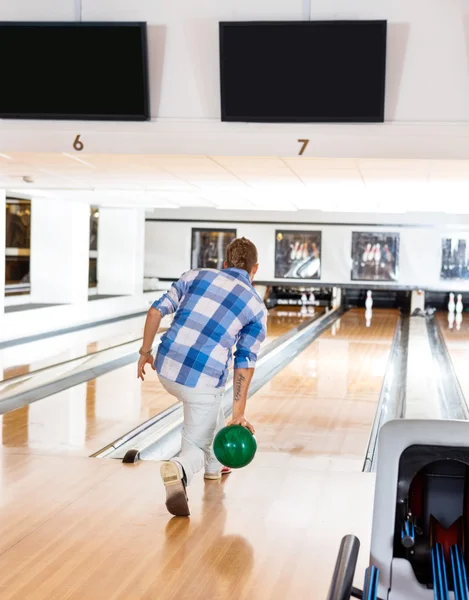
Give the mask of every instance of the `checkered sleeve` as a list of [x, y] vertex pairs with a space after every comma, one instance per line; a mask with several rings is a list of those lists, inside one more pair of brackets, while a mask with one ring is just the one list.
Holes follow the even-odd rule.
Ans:
[[163, 317], [176, 311], [189, 286], [189, 285], [193, 278], [193, 272], [190, 271], [183, 274], [180, 279], [171, 286], [167, 293], [166, 293], [159, 299], [152, 304], [152, 308], [159, 310]]
[[234, 368], [254, 368], [256, 363], [261, 344], [264, 340], [266, 336], [266, 329], [267, 311], [264, 309], [257, 314], [255, 318], [242, 328], [236, 347], [234, 358]]

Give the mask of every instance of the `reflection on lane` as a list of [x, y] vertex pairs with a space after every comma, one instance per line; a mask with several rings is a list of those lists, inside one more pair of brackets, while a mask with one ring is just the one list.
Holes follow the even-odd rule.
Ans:
[[287, 332], [303, 323], [320, 317], [324, 312], [324, 308], [310, 307], [303, 311], [303, 307], [295, 306], [286, 306], [284, 307], [278, 307], [269, 311], [269, 316], [267, 324], [267, 333], [264, 345], [269, 343]]
[[[2, 424], [2, 447], [15, 448], [22, 452], [53, 453], [62, 453], [82, 455], [90, 455], [139, 424], [172, 405], [175, 401], [161, 386], [153, 372], [147, 371], [148, 376], [143, 384], [136, 377], [136, 368], [133, 363], [85, 383], [63, 391], [25, 407], [0, 416]], [[268, 324], [268, 343], [301, 323], [305, 318], [298, 313], [289, 309], [287, 314], [283, 311], [269, 313]]]
[[125, 320], [106, 325], [48, 338], [0, 350], [0, 374], [3, 365], [3, 379], [12, 378], [94, 352], [137, 339], [141, 337], [145, 320], [145, 315]]
[[[469, 361], [469, 315], [463, 313], [445, 312], [437, 313], [436, 317], [444, 338], [459, 383], [467, 404], [469, 405], [469, 371], [468, 367]], [[458, 321], [456, 324], [456, 317], [458, 317]]]
[[374, 310], [372, 324], [368, 328], [363, 310], [352, 310], [347, 313], [313, 343], [257, 393], [249, 402], [249, 419], [256, 426], [259, 448], [265, 452], [272, 453], [272, 462], [298, 460], [302, 457], [309, 457], [309, 465], [319, 469], [334, 468], [360, 470], [363, 464], [370, 431], [386, 368], [393, 337], [398, 318], [397, 312]]

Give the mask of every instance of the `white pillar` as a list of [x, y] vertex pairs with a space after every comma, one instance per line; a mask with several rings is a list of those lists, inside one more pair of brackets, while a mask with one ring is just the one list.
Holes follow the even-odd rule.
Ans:
[[88, 298], [89, 238], [89, 204], [56, 199], [42, 198], [33, 198], [32, 203], [31, 236], [31, 302], [36, 303], [65, 304], [86, 302]]
[[[4, 318], [5, 294], [5, 257], [6, 235], [6, 195], [5, 190], [0, 190], [0, 247], [4, 249], [0, 255], [1, 258], [0, 263], [0, 332], [2, 328], [2, 322]], [[0, 363], [0, 376], [2, 373], [2, 368]]]
[[126, 209], [102, 207], [100, 211], [98, 230], [98, 294], [109, 295], [137, 295], [143, 293], [144, 261], [145, 215], [145, 210], [137, 208]]

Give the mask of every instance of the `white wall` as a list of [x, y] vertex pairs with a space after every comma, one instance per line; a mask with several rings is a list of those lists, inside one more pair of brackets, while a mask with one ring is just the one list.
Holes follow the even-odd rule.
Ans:
[[[27, 151], [72, 152], [75, 136], [80, 132], [87, 153], [104, 152], [270, 156], [294, 156], [298, 154], [298, 138], [311, 138], [308, 156], [424, 158], [469, 158], [469, 127], [437, 129], [437, 123], [469, 123], [469, 14], [465, 0], [313, 0], [309, 3], [302, 0], [138, 0], [47, 0], [38, 3], [34, 0], [0, 0], [0, 20], [73, 20], [81, 3], [83, 20], [110, 21], [134, 20], [148, 22], [151, 101], [151, 114], [158, 122], [140, 124], [90, 123], [71, 124], [66, 122], [50, 123], [0, 122], [0, 152]], [[389, 125], [309, 126], [269, 124], [246, 127], [242, 124], [220, 124], [218, 36], [218, 21], [223, 20], [299, 20], [306, 19], [388, 19], [388, 37], [386, 100], [386, 119]]]
[[130, 295], [141, 294], [143, 290], [144, 268], [144, 247], [145, 223], [144, 209], [130, 209], [108, 208], [102, 207], [100, 210], [98, 238], [98, 294]]
[[222, 20], [301, 20], [309, 17], [313, 19], [387, 19], [389, 23], [387, 89], [387, 119], [403, 121], [460, 121], [469, 119], [469, 79], [468, 58], [469, 14], [464, 0], [359, 0], [311, 0], [311, 13], [305, 15], [305, 1], [299, 0], [180, 0], [176, 2], [147, 0], [83, 0], [83, 18], [89, 20], [140, 20], [149, 22], [150, 54], [153, 98], [152, 115], [164, 118], [203, 118], [216, 119], [220, 117], [219, 99], [218, 22]]
[[[309, 17], [313, 19], [388, 19], [387, 119], [402, 121], [469, 121], [469, 77], [468, 60], [469, 14], [464, 0], [340, 0], [311, 0], [311, 12], [307, 14], [304, 0], [180, 0], [176, 2], [147, 0], [82, 0], [82, 20], [111, 21], [147, 21], [149, 26], [150, 66], [152, 94], [152, 116], [163, 118], [219, 118], [218, 21], [223, 20], [301, 20]], [[38, 3], [33, 0], [0, 0], [0, 20], [74, 20], [76, 12], [77, 0], [48, 0]]]
[[76, 0], [41, 0], [41, 2], [36, 2], [33, 0], [0, 0], [0, 20], [9, 21], [42, 21], [46, 20], [51, 21], [61, 21], [74, 20], [76, 16]]
[[[288, 281], [283, 279], [275, 280], [275, 229], [294, 230], [322, 230], [322, 261], [320, 282], [341, 285], [358, 282], [351, 280], [351, 244], [353, 231], [372, 231], [395, 232], [400, 233], [399, 278], [397, 285], [432, 289], [469, 291], [469, 282], [458, 282], [440, 281], [441, 249], [441, 240], [443, 235], [461, 233], [461, 227], [455, 224], [454, 228], [444, 224], [425, 227], [415, 226], [398, 227], [391, 225], [376, 226], [372, 225], [340, 225], [336, 224], [318, 225], [295, 225], [284, 223], [257, 224], [253, 223], [215, 223], [167, 222], [147, 221], [146, 226], [145, 261], [145, 275], [163, 278], [177, 278], [190, 267], [191, 228], [196, 227], [219, 228], [236, 228], [238, 236], [245, 236], [250, 239], [257, 245], [259, 254], [259, 270], [257, 276], [258, 281]], [[380, 285], [377, 281], [372, 285]]]
[[[152, 116], [174, 126], [174, 120], [186, 120], [179, 129], [166, 132], [155, 124], [81, 124], [76, 126], [69, 123], [45, 124], [0, 123], [2, 134], [1, 151], [71, 151], [76, 133], [83, 134], [86, 152], [221, 153], [296, 155], [298, 151], [297, 137], [311, 137], [310, 156], [415, 156], [468, 157], [467, 142], [461, 146], [460, 135], [446, 129], [444, 140], [439, 140], [421, 122], [469, 122], [469, 14], [465, 0], [311, 0], [309, 12], [305, 0], [159, 0], [81, 0], [83, 20], [112, 21], [131, 20], [148, 22], [149, 32], [151, 103]], [[406, 142], [407, 130], [390, 130], [383, 126], [349, 127], [345, 126], [307, 127], [273, 125], [245, 128], [235, 124], [220, 124], [219, 90], [218, 25], [219, 20], [250, 20], [257, 19], [296, 20], [305, 18], [322, 19], [388, 19], [388, 49], [386, 95], [386, 119], [405, 128], [410, 122], [422, 124]], [[0, 0], [0, 19], [39, 20], [73, 19], [79, 2], [75, 0], [47, 0], [39, 3], [34, 0]], [[210, 124], [218, 127], [205, 130]], [[224, 140], [224, 148], [217, 142]]]

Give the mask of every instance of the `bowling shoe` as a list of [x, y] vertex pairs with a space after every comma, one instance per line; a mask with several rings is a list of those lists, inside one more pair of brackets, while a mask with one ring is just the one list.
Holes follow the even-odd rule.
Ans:
[[168, 512], [176, 516], [189, 516], [190, 514], [188, 503], [188, 498], [186, 492], [186, 488], [185, 477], [182, 468], [178, 463], [170, 461], [166, 461], [162, 463], [160, 470], [162, 480], [166, 490], [166, 505]]
[[207, 471], [204, 475], [204, 479], [207, 480], [219, 480], [221, 479], [223, 475], [227, 475], [231, 473], [232, 469], [228, 467], [223, 467], [220, 472], [212, 473], [207, 473]]

